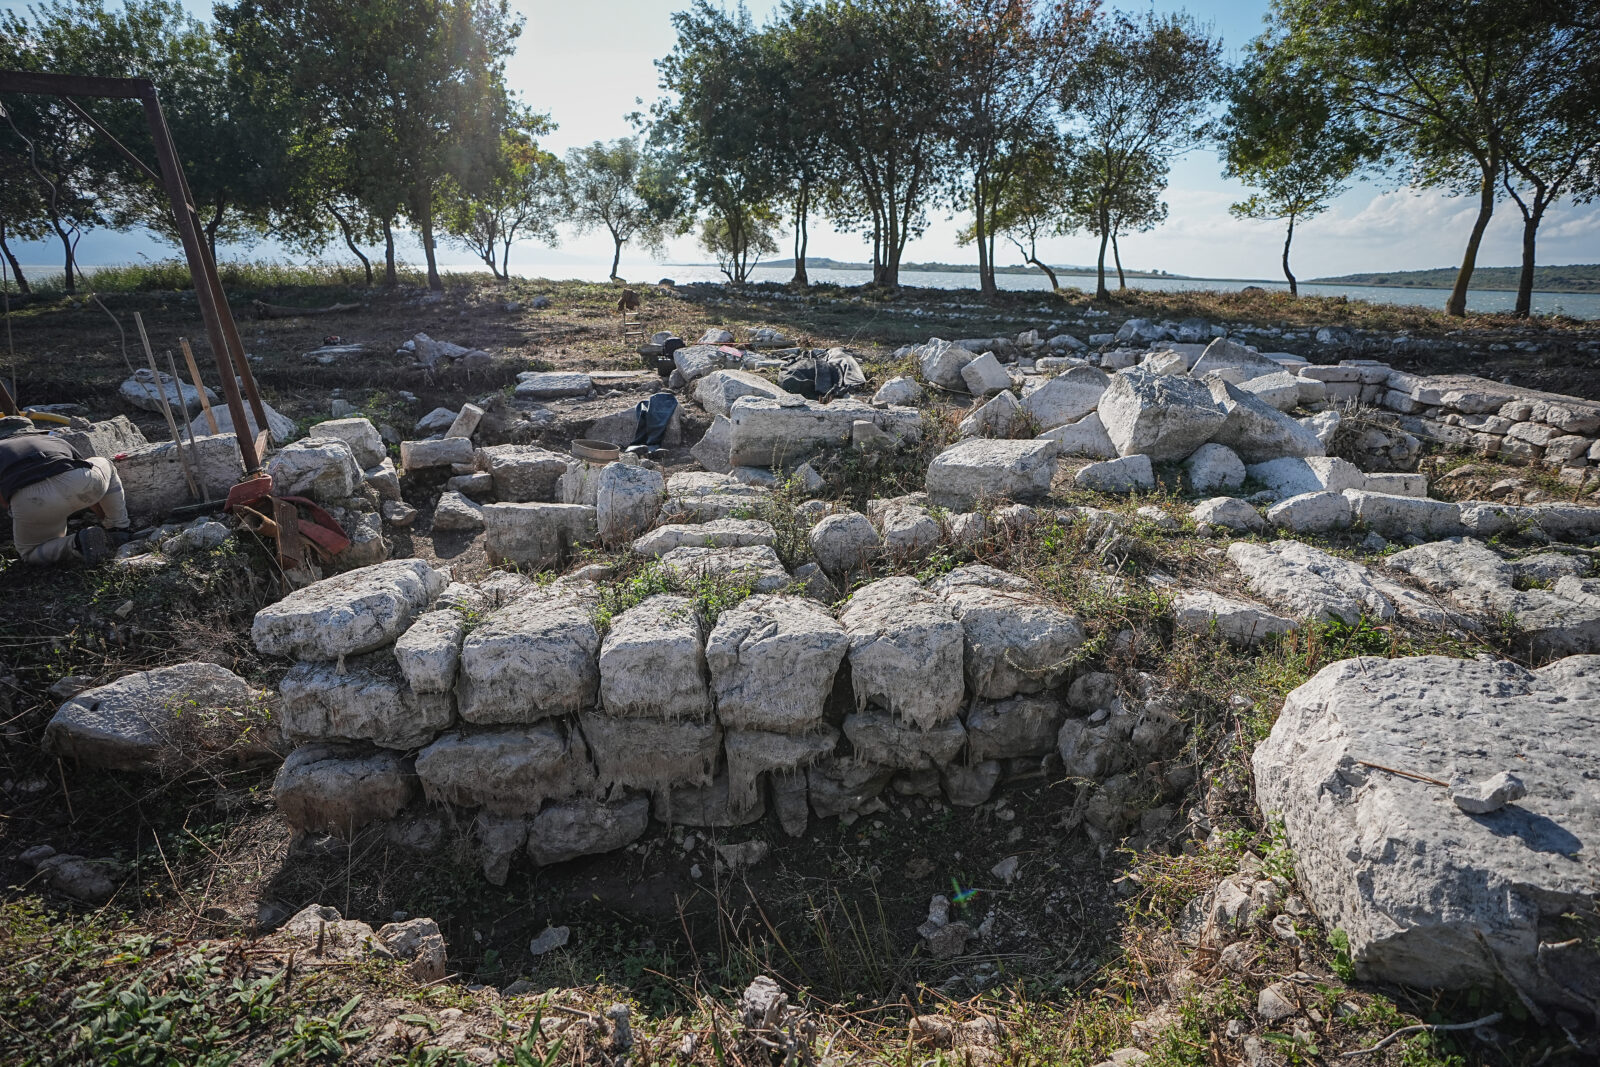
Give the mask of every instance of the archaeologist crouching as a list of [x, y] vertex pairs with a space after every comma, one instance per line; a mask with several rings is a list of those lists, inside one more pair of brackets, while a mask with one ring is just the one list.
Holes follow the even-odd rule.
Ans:
[[[115, 546], [128, 541], [129, 523], [121, 480], [112, 462], [100, 457], [82, 458], [67, 442], [37, 430], [31, 420], [20, 416], [0, 417], [0, 506], [11, 510], [15, 547], [23, 561], [41, 566], [69, 562], [99, 563], [110, 557]], [[69, 517], [84, 509], [91, 509], [105, 526], [87, 526], [71, 536], [66, 532]]]

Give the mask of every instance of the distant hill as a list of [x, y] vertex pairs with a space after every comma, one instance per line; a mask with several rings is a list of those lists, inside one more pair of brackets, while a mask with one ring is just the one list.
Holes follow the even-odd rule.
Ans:
[[[902, 272], [921, 273], [946, 273], [977, 274], [977, 265], [934, 262], [909, 263], [903, 262], [900, 267]], [[871, 263], [838, 261], [825, 257], [808, 257], [806, 261], [808, 269], [871, 271]], [[1161, 271], [1129, 270], [1124, 271], [1128, 277], [1157, 278], [1187, 278], [1187, 276]], [[1037, 268], [1025, 265], [995, 267], [995, 274], [1040, 274]], [[793, 258], [777, 260], [763, 260], [760, 264], [762, 268], [793, 270]], [[1055, 266], [1059, 274], [1095, 274], [1095, 267], [1071, 266]], [[1108, 267], [1108, 276], [1114, 277], [1114, 270]]]
[[[1441, 267], [1425, 270], [1351, 274], [1339, 276], [1314, 278], [1307, 281], [1322, 284], [1340, 284], [1408, 288], [1452, 288], [1458, 271], [1456, 267]], [[1534, 288], [1538, 291], [1572, 293], [1600, 293], [1600, 264], [1535, 267]], [[1521, 267], [1479, 267], [1474, 270], [1471, 289], [1484, 290], [1516, 291]]]

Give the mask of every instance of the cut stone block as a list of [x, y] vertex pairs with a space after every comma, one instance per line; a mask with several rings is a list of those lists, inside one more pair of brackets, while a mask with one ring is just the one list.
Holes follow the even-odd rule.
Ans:
[[1187, 377], [1154, 374], [1135, 368], [1114, 374], [1098, 405], [1098, 414], [1119, 456], [1146, 454], [1154, 461], [1177, 461], [1188, 456], [1220, 430], [1228, 415], [1217, 406], [1207, 386]]
[[880, 555], [882, 545], [880, 536], [866, 515], [854, 511], [845, 511], [824, 517], [808, 534], [808, 543], [819, 565], [830, 575], [841, 575], [853, 573], [866, 567]]
[[1233, 450], [1222, 444], [1208, 443], [1201, 446], [1184, 461], [1185, 478], [1196, 493], [1230, 492], [1238, 489], [1242, 486], [1246, 476], [1246, 468], [1239, 456]]
[[660, 472], [646, 467], [627, 463], [617, 462], [608, 464], [600, 472], [596, 493], [596, 525], [602, 542], [609, 546], [615, 546], [632, 540], [650, 527], [659, 512], [665, 492], [665, 481]]
[[433, 803], [448, 803], [504, 815], [534, 814], [546, 800], [567, 798], [593, 789], [595, 781], [583, 737], [559, 723], [547, 722], [509, 728], [447, 733], [417, 755], [416, 772], [426, 796]]
[[692, 457], [708, 471], [725, 475], [732, 469], [731, 452], [731, 436], [732, 424], [725, 415], [716, 415], [700, 441], [691, 450]]
[[[144, 524], [164, 521], [175, 508], [193, 503], [175, 443], [169, 442], [130, 447], [112, 459], [124, 487], [125, 503], [133, 523]], [[231, 487], [243, 479], [244, 471], [236, 437], [230, 433], [211, 436], [200, 436], [185, 444], [184, 453], [206, 500], [224, 496]]]
[[705, 579], [737, 585], [747, 585], [754, 593], [776, 592], [791, 583], [792, 579], [771, 547], [762, 545], [730, 548], [679, 547], [661, 557], [661, 564], [689, 580]]
[[1094, 412], [1110, 382], [1110, 377], [1096, 367], [1082, 366], [1072, 368], [1048, 381], [1024, 396], [1021, 407], [1040, 431], [1048, 431], [1080, 420]]
[[1349, 500], [1340, 492], [1320, 491], [1297, 495], [1279, 502], [1267, 511], [1266, 518], [1269, 523], [1280, 528], [1303, 534], [1322, 534], [1349, 527], [1352, 519], [1352, 509]]
[[724, 737], [730, 806], [736, 810], [747, 810], [758, 803], [760, 778], [765, 773], [803, 768], [834, 752], [839, 738], [838, 731], [824, 727], [819, 733], [798, 735], [749, 730], [729, 731]]
[[889, 783], [895, 769], [852, 759], [828, 758], [807, 770], [808, 798], [814, 813], [820, 818], [829, 818], [857, 811], [873, 800]]
[[463, 642], [458, 688], [459, 711], [464, 720], [474, 723], [523, 723], [566, 714], [594, 705], [599, 683], [597, 657], [601, 642], [594, 624], [595, 598], [572, 590], [555, 587], [518, 598], [490, 615]]
[[507, 444], [479, 448], [468, 458], [481, 470], [487, 470], [493, 478], [495, 496], [501, 503], [537, 502], [555, 502], [557, 482], [567, 470], [569, 457], [533, 446]]
[[1059, 455], [1087, 457], [1093, 459], [1109, 459], [1117, 457], [1117, 453], [1097, 413], [1092, 413], [1075, 422], [1060, 426], [1038, 435], [1038, 440], [1049, 440], [1056, 443]]
[[946, 389], [964, 391], [966, 387], [960, 371], [975, 358], [975, 354], [949, 342], [934, 338], [926, 344], [913, 349], [913, 354], [917, 359], [922, 376], [926, 381]]
[[925, 730], [956, 717], [963, 703], [964, 630], [948, 605], [911, 578], [899, 577], [880, 580], [859, 589], [847, 602], [840, 617], [850, 641], [851, 677], [858, 711], [874, 703]]
[[470, 438], [475, 432], [484, 414], [484, 409], [474, 404], [464, 404], [452, 422], [444, 435], [448, 438]]
[[999, 393], [964, 417], [958, 425], [958, 432], [962, 437], [1007, 438], [1014, 432], [1018, 424], [1021, 407], [1013, 394], [1008, 390]]
[[525, 371], [518, 374], [514, 395], [518, 398], [539, 400], [586, 396], [594, 390], [593, 381], [588, 374], [572, 372], [547, 372]]
[[419, 559], [389, 561], [319, 580], [258, 611], [252, 625], [252, 640], [259, 653], [313, 660], [332, 660], [381, 648], [396, 639], [445, 587], [444, 576]]
[[1323, 455], [1323, 444], [1314, 432], [1254, 394], [1221, 379], [1210, 382], [1210, 394], [1217, 409], [1226, 413], [1225, 421], [1210, 434], [1210, 439], [1231, 448], [1247, 464], [1265, 462], [1285, 456], [1314, 457]]
[[976, 396], [987, 396], [1009, 389], [1012, 384], [1010, 376], [992, 352], [986, 352], [966, 364], [961, 370], [961, 377], [967, 391]]
[[1298, 618], [1324, 622], [1335, 619], [1354, 625], [1363, 615], [1382, 622], [1401, 614], [1418, 621], [1439, 626], [1461, 626], [1461, 619], [1425, 597], [1360, 565], [1295, 541], [1280, 540], [1264, 546], [1247, 542], [1235, 542], [1228, 547], [1227, 557], [1246, 577], [1252, 592]]
[[787, 596], [754, 596], [721, 613], [706, 642], [706, 654], [719, 718], [731, 730], [756, 730], [801, 734], [821, 723], [829, 694], [850, 642], [843, 626], [812, 600]]
[[659, 518], [665, 523], [703, 523], [725, 518], [750, 518], [770, 497], [770, 491], [743, 483], [726, 473], [687, 472], [672, 475], [667, 482], [667, 497], [663, 502]]
[[758, 796], [756, 804], [747, 809], [741, 809], [734, 804], [730, 795], [728, 778], [724, 773], [706, 786], [683, 787], [657, 793], [654, 813], [659, 821], [671, 825], [712, 828], [730, 828], [747, 825], [760, 819], [764, 814], [764, 799]]
[[470, 440], [462, 438], [443, 438], [417, 441], [401, 441], [401, 467], [408, 472], [417, 470], [452, 466], [458, 464], [469, 464], [473, 462], [473, 448]]
[[1012, 577], [987, 566], [960, 567], [934, 581], [929, 589], [948, 605], [964, 630], [964, 672], [974, 698], [986, 700], [1004, 700], [1020, 693], [1035, 693], [1054, 687], [1068, 672], [1070, 653], [1087, 639], [1080, 621], [1045, 602], [1035, 594], [1006, 580]]
[[659, 792], [674, 787], [710, 784], [721, 754], [721, 727], [714, 719], [700, 722], [611, 717], [593, 711], [581, 713], [580, 722], [591, 752], [601, 789], [623, 788]]
[[1295, 621], [1274, 614], [1259, 606], [1202, 590], [1180, 593], [1173, 601], [1175, 620], [1179, 628], [1204, 636], [1214, 632], [1235, 645], [1254, 646], [1271, 636], [1290, 633], [1299, 627]]
[[695, 400], [710, 414], [717, 416], [728, 416], [733, 403], [741, 397], [754, 396], [776, 399], [785, 393], [777, 384], [758, 374], [740, 370], [722, 370], [712, 372], [699, 380], [695, 387]]
[[365, 417], [352, 417], [325, 421], [312, 426], [309, 432], [314, 437], [332, 437], [344, 441], [350, 449], [356, 461], [364, 470], [379, 465], [387, 458], [387, 452], [381, 436], [374, 425]]
[[292, 741], [368, 741], [384, 748], [407, 750], [426, 744], [453, 722], [453, 697], [447, 693], [420, 694], [409, 688], [392, 658], [383, 652], [350, 660], [341, 665], [322, 663], [296, 663], [280, 682], [280, 719], [285, 737]]
[[868, 709], [848, 714], [844, 720], [843, 731], [852, 745], [854, 757], [874, 764], [909, 770], [941, 767], [953, 762], [966, 743], [966, 732], [959, 719], [951, 719], [924, 730], [877, 709]]
[[664, 594], [651, 597], [616, 617], [599, 654], [600, 703], [607, 714], [616, 717], [638, 716], [672, 719], [705, 719], [712, 709], [705, 654], [704, 627], [692, 599]]
[[1228, 375], [1230, 380], [1242, 381], [1279, 372], [1283, 369], [1281, 365], [1265, 356], [1236, 342], [1219, 338], [1209, 343], [1201, 356], [1194, 364], [1190, 373], [1195, 379], [1203, 379], [1206, 375], [1215, 371], [1221, 371]]
[[1078, 470], [1074, 477], [1074, 483], [1078, 488], [1110, 493], [1123, 493], [1152, 490], [1156, 486], [1150, 457], [1143, 455], [1132, 455], [1116, 459], [1092, 463]]
[[729, 458], [731, 465], [767, 468], [787, 468], [821, 451], [846, 447], [850, 439], [853, 422], [858, 418], [872, 419], [879, 411], [868, 405], [840, 401], [824, 404], [787, 393], [777, 398], [746, 396], [735, 401], [730, 409]]
[[486, 530], [484, 548], [492, 563], [508, 562], [537, 569], [558, 568], [564, 564], [573, 546], [594, 541], [597, 535], [596, 508], [580, 505], [537, 503], [497, 503], [483, 506], [482, 511]]
[[637, 795], [620, 801], [608, 803], [588, 798], [581, 798], [549, 805], [531, 820], [528, 829], [527, 850], [534, 862], [541, 866], [548, 866], [584, 856], [603, 854], [621, 849], [644, 835], [649, 824], [650, 805], [647, 796]]
[[637, 538], [632, 545], [633, 554], [659, 558], [678, 547], [701, 547], [726, 548], [771, 545], [776, 538], [776, 532], [770, 523], [757, 520], [719, 519], [700, 524], [671, 524], [658, 527]]
[[930, 464], [926, 479], [926, 489], [931, 503], [957, 511], [972, 511], [983, 501], [1008, 500], [1025, 502], [1040, 499], [1048, 493], [1055, 471], [1056, 444], [1049, 440], [1008, 441], [972, 439], [957, 443], [939, 454]]
[[419, 794], [418, 781], [411, 761], [392, 751], [369, 752], [354, 746], [313, 744], [299, 747], [289, 754], [275, 779], [272, 792], [276, 806], [292, 830], [325, 833], [347, 839], [371, 822], [395, 818]]
[[1053, 750], [1066, 710], [1059, 700], [1044, 696], [1030, 695], [994, 702], [980, 702], [969, 711], [965, 719], [969, 758], [975, 761], [1041, 756]]
[[1256, 509], [1241, 499], [1229, 497], [1215, 497], [1197, 504], [1191, 513], [1191, 518], [1198, 524], [1206, 524], [1240, 532], [1258, 532], [1266, 528], [1265, 521]]
[[447, 490], [440, 497], [435, 507], [432, 523], [432, 530], [474, 532], [485, 528], [484, 507], [469, 499], [460, 492]]
[[1366, 476], [1350, 462], [1337, 457], [1284, 457], [1262, 463], [1246, 465], [1247, 476], [1262, 484], [1280, 499], [1305, 493], [1321, 491], [1338, 491], [1364, 488]]
[[1373, 530], [1386, 537], [1398, 538], [1410, 535], [1437, 538], [1458, 536], [1466, 532], [1461, 520], [1461, 506], [1455, 502], [1413, 497], [1404, 497], [1353, 489], [1344, 491], [1354, 516]]
[[420, 615], [412, 626], [398, 638], [394, 647], [394, 659], [411, 689], [418, 693], [447, 693], [453, 691], [459, 666], [461, 645], [467, 629], [466, 619], [461, 612], [454, 610], [436, 610]]

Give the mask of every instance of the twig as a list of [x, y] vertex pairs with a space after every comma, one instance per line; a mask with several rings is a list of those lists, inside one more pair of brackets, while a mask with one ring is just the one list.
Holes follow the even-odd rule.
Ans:
[[1500, 1021], [1503, 1016], [1501, 1012], [1497, 1012], [1470, 1022], [1454, 1024], [1418, 1024], [1398, 1029], [1371, 1047], [1342, 1054], [1345, 1059], [1380, 1051], [1402, 1037], [1414, 1033], [1427, 1032], [1431, 1033], [1469, 1030], [1491, 1025]]
[[1364, 760], [1356, 760], [1357, 765], [1364, 766], [1380, 770], [1403, 777], [1438, 786], [1449, 788], [1449, 783], [1440, 779], [1416, 773], [1394, 768]]

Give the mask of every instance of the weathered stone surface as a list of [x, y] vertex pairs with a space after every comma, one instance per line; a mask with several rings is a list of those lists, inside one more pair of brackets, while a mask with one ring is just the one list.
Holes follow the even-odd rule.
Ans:
[[897, 577], [874, 582], [854, 592], [839, 616], [850, 639], [851, 676], [858, 711], [873, 703], [925, 730], [956, 717], [963, 702], [963, 664], [965, 632], [948, 605], [911, 578]]
[[[153, 376], [151, 370], [140, 368], [121, 384], [119, 393], [123, 400], [139, 409], [158, 414], [163, 413], [162, 394], [181, 426], [184, 412], [195, 413], [201, 410], [201, 396], [194, 386], [163, 373]], [[207, 386], [205, 393], [207, 400], [215, 407], [218, 403], [215, 393]]]
[[894, 769], [851, 759], [828, 758], [809, 768], [806, 775], [809, 801], [813, 812], [820, 818], [830, 818], [858, 810], [878, 795], [889, 784]]
[[698, 786], [711, 783], [721, 752], [721, 728], [715, 719], [700, 722], [611, 717], [594, 711], [580, 714], [580, 722], [592, 755], [601, 789], [620, 787], [658, 792], [680, 785]]
[[420, 615], [409, 629], [398, 638], [394, 647], [394, 658], [408, 685], [417, 693], [447, 693], [453, 690], [460, 659], [461, 645], [467, 629], [466, 619], [459, 610], [436, 610]]
[[[80, 430], [61, 428], [52, 431], [55, 435], [70, 444], [79, 455], [87, 458], [95, 456], [109, 459], [122, 452], [150, 444], [143, 433], [126, 415], [116, 415], [111, 418], [90, 423], [86, 429]], [[194, 424], [197, 431], [204, 423], [203, 419]]]
[[1146, 455], [1130, 455], [1121, 458], [1092, 463], [1078, 470], [1074, 477], [1074, 483], [1078, 488], [1110, 493], [1124, 493], [1152, 489], [1156, 486], [1150, 457]]
[[598, 689], [597, 656], [601, 642], [593, 621], [594, 597], [569, 589], [554, 587], [518, 598], [488, 616], [463, 642], [458, 689], [459, 712], [470, 723], [522, 723], [565, 714], [593, 705]]
[[1276, 373], [1282, 370], [1282, 365], [1250, 348], [1224, 338], [1218, 338], [1209, 343], [1201, 356], [1194, 364], [1190, 372], [1194, 378], [1201, 379], [1215, 371], [1223, 372], [1229, 380], [1240, 381]]
[[383, 647], [398, 637], [444, 588], [444, 577], [420, 559], [389, 561], [319, 580], [258, 611], [252, 625], [252, 641], [259, 652], [311, 660], [330, 660]]
[[1354, 625], [1364, 614], [1377, 621], [1393, 618], [1397, 612], [1416, 620], [1436, 625], [1461, 625], [1461, 620], [1423, 596], [1360, 565], [1295, 541], [1280, 540], [1265, 546], [1239, 541], [1228, 546], [1228, 558], [1246, 577], [1253, 592], [1297, 617], [1322, 622], [1337, 619]]
[[719, 519], [750, 517], [771, 495], [766, 489], [744, 484], [727, 473], [685, 472], [672, 475], [667, 482], [667, 497], [664, 501], [659, 516], [664, 523], [704, 523]]
[[824, 517], [808, 534], [808, 543], [818, 563], [832, 576], [852, 573], [870, 564], [880, 553], [882, 544], [880, 536], [866, 515], [854, 511], [845, 511]]
[[596, 506], [600, 474], [607, 463], [574, 458], [569, 460], [562, 476], [557, 480], [556, 495], [557, 503]]
[[886, 381], [873, 396], [871, 402], [875, 406], [915, 406], [923, 400], [924, 392], [913, 378], [905, 377], [896, 377]]
[[398, 472], [392, 460], [386, 457], [377, 464], [363, 471], [363, 481], [366, 486], [378, 494], [380, 498], [386, 501], [401, 501], [401, 493]]
[[294, 830], [326, 833], [347, 838], [372, 821], [392, 819], [418, 795], [418, 780], [411, 761], [392, 751], [367, 752], [352, 746], [314, 744], [297, 747], [285, 760], [273, 784], [273, 798], [286, 823]]
[[1055, 686], [1068, 670], [1070, 653], [1085, 641], [1086, 634], [1080, 622], [1009, 579], [1014, 577], [983, 564], [960, 567], [934, 581], [929, 589], [947, 603], [964, 630], [964, 669], [971, 693], [980, 700], [1004, 700], [1020, 693], [1036, 693]]
[[534, 446], [507, 444], [478, 448], [467, 461], [476, 463], [478, 469], [488, 471], [493, 479], [496, 499], [504, 503], [555, 502], [557, 482], [567, 470], [568, 457]]
[[612, 717], [641, 716], [674, 719], [705, 719], [712, 709], [705, 656], [703, 623], [692, 599], [664, 594], [652, 597], [617, 616], [603, 642], [599, 657], [601, 707]]
[[428, 800], [484, 810], [501, 815], [521, 815], [535, 813], [547, 799], [563, 799], [593, 789], [594, 777], [584, 740], [577, 732], [552, 721], [521, 726], [444, 734], [416, 756], [416, 772]]
[[407, 685], [391, 655], [381, 652], [353, 659], [342, 665], [304, 662], [294, 665], [280, 683], [279, 715], [284, 735], [291, 741], [368, 741], [385, 748], [407, 750], [428, 743], [453, 721], [453, 699], [448, 693], [418, 694]]
[[837, 745], [839, 737], [837, 730], [824, 727], [817, 733], [795, 734], [746, 730], [731, 730], [723, 737], [726, 756], [729, 804], [737, 811], [747, 810], [758, 803], [760, 776], [766, 773], [801, 769], [832, 753]]
[[537, 569], [562, 566], [574, 545], [592, 541], [596, 538], [596, 507], [572, 504], [524, 503], [496, 503], [482, 507], [485, 529], [484, 548], [492, 563], [508, 562]]
[[732, 802], [727, 775], [722, 774], [706, 785], [682, 787], [658, 792], [655, 799], [655, 816], [663, 823], [693, 827], [728, 828], [747, 825], [760, 819], [765, 813], [763, 798], [759, 797], [754, 805], [743, 810]]
[[747, 585], [754, 592], [762, 593], [775, 592], [790, 584], [791, 578], [773, 549], [765, 544], [731, 548], [682, 547], [671, 550], [661, 557], [662, 565], [689, 579], [706, 578], [735, 585]]
[[678, 349], [674, 354], [673, 358], [678, 372], [686, 383], [692, 383], [725, 366], [726, 362], [720, 349], [717, 345], [697, 344]]
[[1022, 409], [1034, 422], [1038, 430], [1047, 431], [1075, 422], [1094, 412], [1111, 379], [1104, 372], [1095, 367], [1083, 366], [1071, 368], [1023, 396]]
[[1366, 491], [1389, 495], [1419, 497], [1427, 497], [1427, 477], [1419, 473], [1391, 472], [1366, 473], [1362, 488]]
[[695, 399], [709, 414], [727, 416], [734, 402], [742, 396], [758, 396], [773, 399], [780, 397], [785, 392], [772, 381], [758, 374], [741, 370], [722, 370], [712, 372], [699, 380], [695, 387]]
[[[1282, 817], [1295, 860], [1299, 885], [1327, 927], [1345, 931], [1358, 977], [1428, 989], [1496, 986], [1504, 978], [1533, 1000], [1587, 1014], [1600, 981], [1600, 957], [1589, 940], [1554, 951], [1544, 947], [1568, 939], [1562, 915], [1591, 908], [1595, 877], [1587, 860], [1600, 836], [1600, 807], [1594, 803], [1595, 755], [1591, 742], [1600, 726], [1600, 659], [1577, 656], [1531, 672], [1508, 662], [1419, 657], [1393, 660], [1366, 658], [1331, 664], [1290, 695], [1270, 735], [1253, 756], [1260, 807], [1270, 817]], [[1512, 767], [1527, 784], [1528, 797], [1488, 815], [1472, 816], [1455, 809], [1448, 790], [1356, 762], [1393, 766], [1443, 780], [1484, 777]]]
[[1184, 461], [1185, 480], [1195, 492], [1230, 492], [1238, 489], [1242, 486], [1246, 476], [1245, 465], [1236, 452], [1224, 445], [1212, 442], [1202, 445]]
[[1121, 456], [1143, 454], [1155, 461], [1173, 461], [1185, 458], [1222, 428], [1228, 415], [1216, 405], [1207, 386], [1187, 377], [1160, 375], [1134, 368], [1115, 374], [1099, 402], [1098, 413], [1109, 438]]
[[483, 506], [469, 499], [460, 492], [448, 490], [441, 494], [436, 504], [432, 521], [432, 529], [442, 531], [455, 531], [474, 532], [484, 529], [486, 525]]
[[810, 599], [784, 596], [754, 596], [721, 613], [705, 645], [719, 719], [731, 730], [758, 730], [791, 733], [805, 732], [820, 723], [837, 673], [851, 643], [844, 627]]
[[1236, 645], [1254, 646], [1271, 636], [1291, 632], [1299, 627], [1294, 620], [1275, 615], [1260, 606], [1203, 590], [1180, 593], [1173, 601], [1175, 620], [1179, 628], [1201, 635], [1216, 634]]
[[960, 442], [944, 450], [929, 465], [925, 487], [932, 503], [958, 511], [973, 511], [981, 500], [1000, 500], [1029, 501], [1039, 499], [1048, 493], [1055, 470], [1056, 443], [1048, 440], [1011, 441], [973, 439]]
[[1226, 414], [1226, 419], [1211, 435], [1211, 440], [1229, 446], [1247, 464], [1264, 462], [1285, 456], [1306, 457], [1322, 456], [1324, 448], [1314, 432], [1252, 393], [1219, 379], [1213, 379], [1208, 387], [1215, 406]]
[[[175, 443], [168, 441], [126, 448], [113, 461], [124, 487], [125, 501], [131, 520], [136, 524], [165, 521], [173, 509], [193, 502]], [[230, 487], [242, 480], [244, 472], [236, 438], [229, 433], [211, 436], [201, 435], [185, 445], [184, 454], [207, 500], [226, 495]]]
[[408, 472], [425, 469], [473, 463], [473, 449], [470, 440], [462, 438], [441, 438], [428, 440], [402, 441], [400, 446], [402, 467]]
[[523, 371], [518, 374], [514, 395], [519, 398], [534, 399], [554, 399], [564, 397], [585, 396], [594, 390], [593, 381], [588, 374], [573, 372], [553, 372]]
[[1117, 451], [1110, 439], [1098, 414], [1092, 413], [1074, 422], [1062, 425], [1038, 435], [1037, 439], [1054, 441], [1058, 448], [1058, 454], [1064, 456], [1078, 456], [1096, 459], [1110, 459], [1116, 457]]
[[618, 462], [605, 465], [600, 473], [596, 496], [596, 523], [601, 540], [612, 547], [630, 541], [650, 527], [659, 511], [665, 492], [665, 481], [660, 472], [646, 467], [627, 463]]
[[1251, 394], [1278, 411], [1286, 413], [1300, 404], [1302, 388], [1296, 376], [1280, 369], [1274, 372], [1248, 379], [1239, 384], [1239, 389]]
[[1261, 463], [1248, 464], [1246, 469], [1248, 477], [1261, 483], [1280, 499], [1305, 493], [1327, 490], [1334, 491], [1364, 488], [1365, 476], [1354, 464], [1337, 457], [1299, 457], [1287, 456]]
[[731, 434], [732, 424], [725, 415], [716, 415], [700, 440], [691, 450], [692, 457], [708, 471], [726, 475], [732, 468], [731, 455]]
[[463, 405], [447, 429], [444, 436], [454, 438], [471, 438], [475, 432], [484, 414], [484, 409], [477, 405], [468, 403]]
[[217, 754], [238, 762], [273, 757], [267, 737], [252, 737], [253, 732], [264, 733], [271, 718], [272, 696], [217, 664], [196, 661], [126, 675], [108, 684], [83, 690], [61, 705], [44, 730], [44, 750], [87, 767], [140, 771], [178, 770]]
[[969, 757], [975, 761], [1030, 757], [1047, 753], [1055, 747], [1058, 731], [1067, 711], [1060, 701], [1049, 696], [1018, 696], [995, 703], [980, 702], [968, 712], [965, 720]]
[[1343, 491], [1350, 503], [1352, 515], [1376, 532], [1386, 537], [1395, 538], [1411, 535], [1425, 537], [1445, 537], [1458, 536], [1465, 532], [1461, 519], [1461, 508], [1455, 502], [1413, 497], [1404, 497], [1352, 489]]
[[1268, 509], [1266, 516], [1268, 522], [1277, 527], [1299, 533], [1320, 534], [1347, 527], [1351, 524], [1352, 510], [1349, 500], [1341, 493], [1329, 491], [1320, 491], [1300, 494], [1281, 501]]
[[1266, 523], [1258, 511], [1243, 500], [1231, 497], [1215, 497], [1197, 504], [1190, 515], [1196, 524], [1206, 524], [1240, 532], [1258, 532], [1266, 528]]
[[881, 530], [884, 554], [891, 560], [902, 561], [922, 558], [932, 551], [940, 541], [942, 532], [938, 521], [921, 505], [899, 498], [886, 503], [875, 516]]
[[588, 855], [597, 855], [623, 848], [643, 835], [649, 823], [650, 804], [647, 796], [637, 795], [620, 801], [608, 803], [588, 798], [581, 798], [549, 805], [530, 821], [527, 845], [528, 853], [537, 865], [546, 866]]
[[771, 545], [776, 538], [776, 533], [770, 523], [757, 520], [718, 519], [699, 524], [671, 524], [658, 527], [633, 541], [632, 550], [635, 555], [659, 557], [679, 547], [717, 547], [726, 548]]
[[346, 443], [360, 467], [364, 470], [380, 464], [387, 458], [387, 451], [380, 435], [374, 425], [365, 417], [353, 417], [324, 421], [313, 426], [309, 432], [313, 437], [336, 438]]
[[876, 707], [847, 714], [843, 726], [844, 735], [850, 740], [856, 758], [875, 764], [909, 770], [941, 767], [953, 761], [966, 742], [965, 730], [958, 718], [953, 718], [922, 729]]
[[859, 418], [871, 419], [878, 410], [866, 404], [842, 401], [826, 404], [785, 393], [777, 398], [749, 396], [737, 399], [730, 410], [729, 457], [731, 465], [787, 468], [822, 450], [845, 447], [850, 439], [853, 422]]
[[1013, 394], [1008, 390], [1003, 390], [965, 416], [958, 425], [958, 433], [964, 437], [1007, 438], [1012, 434], [1017, 426], [1021, 407]]
[[1466, 613], [1491, 618], [1513, 615], [1518, 633], [1529, 643], [1536, 656], [1547, 657], [1600, 652], [1600, 603], [1586, 597], [1583, 581], [1571, 576], [1559, 578], [1552, 589], [1516, 589], [1517, 569], [1484, 544], [1470, 538], [1455, 538], [1415, 547], [1387, 558], [1384, 563], [1392, 570], [1408, 575], [1429, 591], [1441, 594]]
[[940, 339], [935, 338], [913, 350], [924, 380], [946, 389], [964, 391], [966, 386], [961, 374], [962, 369], [976, 357], [974, 353]]

